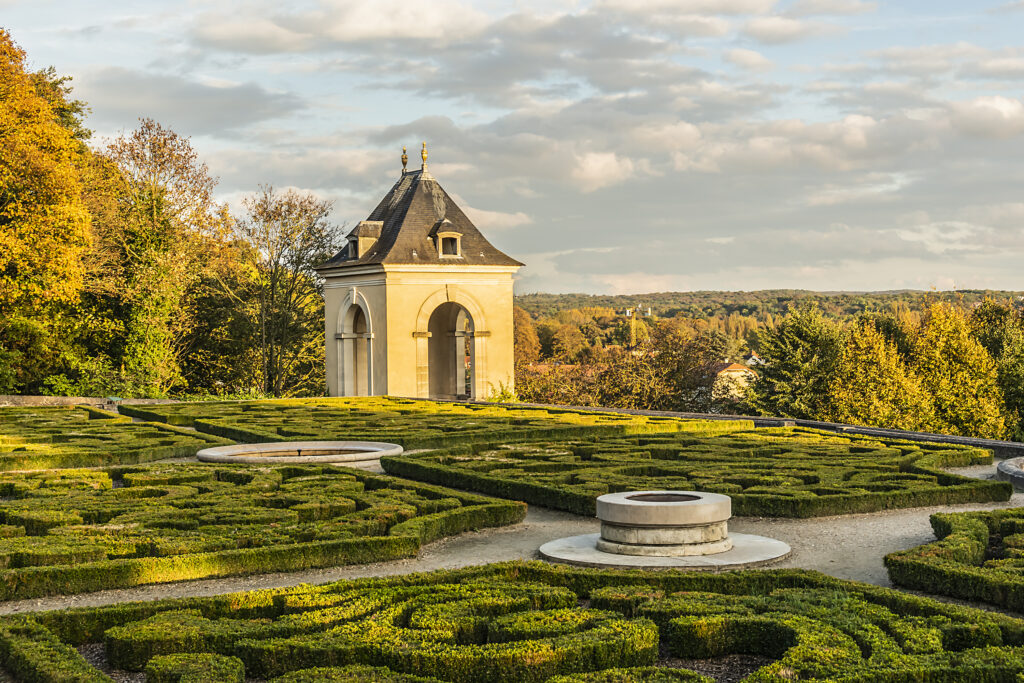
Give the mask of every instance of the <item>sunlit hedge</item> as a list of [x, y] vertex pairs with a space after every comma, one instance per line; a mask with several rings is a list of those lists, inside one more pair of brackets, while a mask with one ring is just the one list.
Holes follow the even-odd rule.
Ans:
[[204, 402], [121, 407], [123, 413], [149, 420], [158, 420], [241, 442], [353, 439], [395, 442], [409, 449], [480, 443], [500, 443], [532, 438], [569, 438], [590, 434], [613, 435], [637, 433], [684, 432], [700, 434], [720, 434], [754, 427], [749, 420], [709, 421], [556, 409], [516, 409], [495, 405], [437, 402], [386, 397], [362, 397], [230, 402]]
[[92, 408], [67, 406], [36, 408], [0, 408], [0, 470], [30, 470], [77, 467], [92, 467], [140, 463], [174, 457], [192, 456], [200, 449], [232, 442], [219, 437], [152, 422], [133, 422], [130, 417]]
[[26, 681], [105, 680], [74, 648], [102, 642], [107, 663], [116, 671], [207, 676], [206, 680], [238, 680], [240, 664], [246, 678], [288, 683], [339, 681], [410, 683], [608, 683], [706, 681], [694, 672], [663, 669], [667, 656], [689, 659], [741, 654], [766, 656], [772, 661], [749, 675], [746, 681], [1013, 681], [1024, 669], [1024, 621], [801, 570], [752, 571], [721, 574], [584, 570], [533, 563], [505, 563], [457, 570], [216, 596], [74, 609], [0, 619], [0, 663]]
[[1024, 507], [998, 510], [957, 513], [939, 513], [931, 516], [932, 527], [938, 540], [918, 547], [888, 555], [884, 561], [894, 584], [918, 590], [992, 604], [1024, 612]]
[[983, 449], [943, 444], [932, 444], [782, 427], [715, 435], [659, 434], [530, 441], [500, 445], [473, 444], [383, 458], [382, 466], [392, 474], [593, 516], [596, 497], [605, 493], [649, 489], [699, 490], [730, 495], [734, 515], [802, 517], [856, 513], [908, 507], [1007, 500], [1013, 489], [1008, 483], [968, 478], [947, 473], [941, 468], [991, 462], [991, 454]]
[[422, 543], [471, 529], [509, 524], [523, 519], [526, 505], [330, 466], [259, 467], [239, 465], [167, 464], [96, 470], [72, 470], [0, 475], [0, 599], [7, 600], [62, 593], [73, 593], [187, 579], [275, 571], [288, 571], [414, 557]]

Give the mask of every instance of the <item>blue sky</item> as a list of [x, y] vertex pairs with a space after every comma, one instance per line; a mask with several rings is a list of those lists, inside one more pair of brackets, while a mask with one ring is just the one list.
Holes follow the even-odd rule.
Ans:
[[90, 103], [97, 145], [148, 115], [190, 137], [220, 182], [220, 198], [234, 206], [260, 183], [305, 189], [334, 200], [336, 220], [352, 225], [365, 217], [398, 176], [401, 145], [429, 144], [432, 171], [496, 245], [526, 263], [517, 291], [634, 293], [666, 290], [786, 288], [868, 290], [903, 288], [1024, 288], [1024, 2], [871, 2], [864, 0], [623, 0], [520, 2], [440, 0], [308, 0], [304, 2], [0, 0], [0, 22], [27, 51], [32, 64], [73, 76], [77, 95]]

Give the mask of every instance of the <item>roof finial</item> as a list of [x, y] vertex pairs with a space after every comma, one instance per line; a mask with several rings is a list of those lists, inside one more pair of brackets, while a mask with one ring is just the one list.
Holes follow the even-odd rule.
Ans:
[[425, 171], [427, 170], [427, 161], [428, 155], [427, 148], [425, 140], [422, 144], [421, 159], [422, 157], [422, 170]]
[[408, 156], [406, 152], [406, 146], [403, 146], [402, 151], [403, 152], [401, 157], [402, 165], [402, 174], [405, 175], [407, 171], [406, 167], [408, 160]]

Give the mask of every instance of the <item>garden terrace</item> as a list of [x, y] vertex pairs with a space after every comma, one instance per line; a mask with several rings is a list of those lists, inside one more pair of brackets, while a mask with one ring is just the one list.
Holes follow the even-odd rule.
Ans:
[[885, 563], [893, 583], [905, 587], [995, 605], [1024, 613], [1024, 507], [998, 510], [958, 513], [939, 513], [931, 516], [930, 521], [938, 541], [886, 556]]
[[592, 516], [598, 495], [629, 490], [695, 490], [730, 495], [735, 516], [807, 517], [869, 512], [896, 508], [1008, 500], [1013, 488], [1007, 483], [962, 477], [944, 472], [941, 468], [992, 462], [990, 452], [976, 448], [837, 434], [808, 429], [779, 427], [717, 435], [661, 434], [532, 441], [501, 445], [472, 444], [420, 453], [382, 458], [382, 467], [391, 474]]
[[534, 438], [567, 438], [589, 434], [615, 435], [638, 433], [682, 432], [709, 435], [754, 428], [750, 420], [718, 421], [553, 409], [519, 409], [483, 404], [450, 403], [385, 397], [290, 399], [261, 401], [184, 403], [121, 407], [122, 413], [149, 420], [157, 420], [245, 443], [292, 440], [369, 440], [398, 443], [407, 449], [432, 448], [471, 443], [499, 443]]
[[75, 467], [95, 467], [124, 464], [134, 464], [175, 457], [193, 456], [199, 449], [231, 443], [222, 438], [155, 422], [132, 422], [131, 418], [92, 408], [65, 406], [66, 407], [0, 408], [0, 470], [33, 470]]
[[177, 680], [182, 671], [196, 681], [242, 681], [243, 677], [286, 683], [341, 680], [463, 683], [625, 681], [708, 681], [694, 672], [652, 668], [685, 660], [709, 660], [739, 653], [756, 662], [744, 681], [1013, 681], [1024, 669], [1024, 620], [798, 570], [752, 571], [708, 575], [673, 572], [650, 573], [570, 569], [535, 563], [508, 563], [457, 570], [196, 598], [134, 603], [13, 616], [0, 620], [0, 663], [19, 681], [108, 681], [127, 672], [148, 671], [149, 680]]
[[166, 464], [104, 469], [0, 474], [0, 600], [99, 590], [206, 577], [300, 570], [389, 560], [415, 556], [423, 543], [468, 530], [519, 522], [525, 514], [525, 505], [333, 466], [265, 466], [186, 464]]

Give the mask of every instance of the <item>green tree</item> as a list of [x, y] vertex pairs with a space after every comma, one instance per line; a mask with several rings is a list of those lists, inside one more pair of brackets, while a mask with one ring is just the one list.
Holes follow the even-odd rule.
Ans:
[[1020, 309], [1009, 302], [1004, 303], [988, 298], [973, 311], [970, 319], [973, 335], [996, 361], [999, 385], [1004, 397], [1004, 415], [1008, 437], [1018, 440], [1024, 439], [1024, 318]]
[[1003, 399], [995, 360], [971, 334], [970, 322], [964, 311], [947, 303], [935, 303], [927, 311], [921, 328], [914, 338], [909, 366], [921, 380], [924, 388], [931, 396], [934, 402], [937, 426], [943, 432], [967, 436], [998, 438], [1003, 436], [1005, 423], [1002, 414]]
[[920, 379], [907, 367], [894, 344], [869, 320], [864, 320], [853, 328], [847, 336], [840, 359], [828, 388], [828, 419], [837, 422], [919, 431], [932, 429], [934, 418], [934, 406]]
[[843, 342], [843, 335], [838, 325], [824, 318], [816, 304], [803, 304], [788, 314], [775, 329], [761, 329], [758, 334], [760, 353], [767, 363], [758, 368], [760, 378], [751, 386], [751, 401], [753, 406], [763, 414], [808, 419], [823, 419], [829, 412], [827, 387], [836, 371]]
[[633, 409], [654, 409], [663, 405], [669, 389], [654, 363], [650, 354], [645, 349], [640, 352], [621, 350], [608, 354], [606, 360], [596, 378], [598, 393], [598, 405], [610, 407]]
[[250, 314], [256, 333], [263, 392], [274, 395], [322, 394], [324, 390], [324, 342], [322, 282], [314, 268], [337, 251], [342, 240], [340, 229], [329, 220], [332, 203], [295, 190], [279, 192], [268, 186], [245, 201], [247, 216], [236, 224], [236, 237], [251, 247], [242, 252], [255, 284], [255, 295], [251, 302]]
[[657, 325], [652, 332], [651, 345], [654, 365], [666, 389], [659, 409], [687, 412], [716, 412], [719, 408], [715, 400], [714, 389], [719, 364], [728, 358], [729, 340], [720, 332], [707, 330], [694, 334], [681, 320], [673, 319]]

